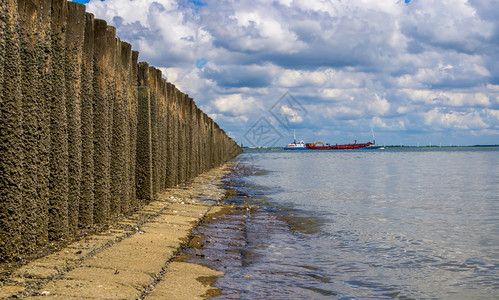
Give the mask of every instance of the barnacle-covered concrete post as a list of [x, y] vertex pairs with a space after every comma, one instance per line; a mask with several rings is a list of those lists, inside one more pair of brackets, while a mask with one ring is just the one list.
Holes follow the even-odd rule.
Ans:
[[18, 4], [19, 20], [20, 78], [22, 100], [21, 109], [22, 115], [21, 124], [22, 160], [21, 171], [22, 175], [21, 190], [22, 211], [20, 215], [25, 222], [22, 227], [23, 235], [21, 247], [27, 251], [33, 250], [37, 243], [39, 233], [46, 235], [38, 230], [47, 230], [47, 225], [38, 223], [38, 215], [45, 213], [46, 206], [38, 206], [43, 203], [39, 196], [37, 184], [39, 177], [48, 176], [40, 173], [41, 155], [39, 139], [41, 135], [40, 127], [42, 113], [39, 109], [43, 101], [41, 86], [41, 68], [39, 59], [40, 53], [39, 41], [41, 33], [41, 18], [40, 11], [36, 9], [36, 3], [20, 0]]
[[138, 114], [138, 91], [137, 87], [138, 69], [138, 59], [139, 53], [136, 51], [132, 51], [132, 58], [130, 68], [129, 79], [128, 83], [129, 87], [128, 91], [129, 103], [128, 111], [129, 115], [129, 123], [130, 133], [129, 144], [130, 162], [128, 178], [130, 186], [130, 210], [139, 206], [137, 195], [137, 184], [136, 180], [137, 164], [136, 156], [137, 152], [137, 136]]
[[68, 150], [68, 127], [66, 107], [66, 100], [65, 59], [66, 45], [65, 40], [66, 36], [67, 4], [66, 0], [52, 0], [51, 35], [52, 46], [51, 57], [49, 68], [52, 90], [50, 100], [50, 153], [49, 220], [49, 238], [54, 239], [66, 238], [68, 234], [68, 161], [69, 157]]
[[23, 252], [22, 245], [22, 202], [21, 185], [22, 175], [21, 171], [22, 163], [22, 116], [21, 71], [19, 29], [19, 19], [17, 13], [17, 1], [13, 0], [2, 1], [0, 44], [0, 53], [2, 57], [0, 71], [2, 75], [0, 90], [0, 109], [2, 113], [0, 121], [0, 143], [2, 150], [0, 154], [0, 195], [1, 199], [0, 214], [0, 259], [9, 259]]
[[85, 19], [85, 6], [78, 3], [68, 2], [68, 12], [66, 22], [66, 80], [66, 109], [68, 124], [68, 182], [69, 186], [68, 195], [68, 222], [70, 231], [74, 232], [78, 228], [79, 210], [81, 191], [82, 138], [81, 131], [81, 102], [82, 80], [82, 68], [83, 48], [85, 23], [81, 21]]
[[93, 98], [94, 112], [93, 116], [94, 124], [94, 212], [94, 222], [98, 223], [102, 223], [106, 221], [109, 214], [110, 204], [109, 196], [110, 190], [110, 180], [109, 176], [110, 160], [109, 137], [109, 101], [107, 85], [106, 70], [108, 66], [106, 61], [107, 55], [107, 23], [102, 20], [95, 20], [94, 25], [94, 63], [93, 86], [94, 97]]
[[82, 141], [81, 164], [81, 175], [79, 213], [79, 226], [88, 226], [94, 224], [94, 130], [94, 110], [93, 106], [94, 92], [94, 45], [95, 40], [94, 33], [94, 15], [86, 13], [84, 17], [85, 31], [84, 29], [83, 45], [81, 87], [81, 133]]
[[137, 142], [137, 152], [136, 156], [137, 162], [137, 171], [136, 175], [137, 187], [137, 197], [141, 200], [150, 200], [153, 196], [153, 181], [152, 158], [151, 107], [149, 81], [148, 67], [147, 63], [139, 63], [138, 78], [139, 85], [138, 90], [138, 113]]

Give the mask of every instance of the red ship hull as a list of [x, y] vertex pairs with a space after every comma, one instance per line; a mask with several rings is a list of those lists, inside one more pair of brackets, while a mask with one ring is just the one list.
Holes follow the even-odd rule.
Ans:
[[355, 140], [355, 143], [353, 144], [332, 145], [320, 143], [306, 144], [306, 148], [308, 149], [315, 150], [347, 150], [360, 149], [368, 147], [374, 144], [370, 143], [372, 142], [364, 143], [357, 144]]

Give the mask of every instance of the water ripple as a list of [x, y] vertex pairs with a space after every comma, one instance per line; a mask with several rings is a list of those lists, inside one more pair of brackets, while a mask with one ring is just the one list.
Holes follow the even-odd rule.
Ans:
[[274, 223], [283, 225], [279, 229], [260, 236], [257, 231], [250, 235], [255, 246], [249, 249], [257, 254], [246, 272], [251, 272], [251, 291], [241, 297], [245, 299], [267, 298], [280, 299], [295, 298], [382, 299], [386, 298], [409, 299], [433, 298], [440, 299], [495, 299], [499, 293], [499, 150], [435, 151], [420, 151], [388, 150], [375, 152], [328, 152], [286, 153], [276, 151], [262, 155], [252, 155], [251, 161], [258, 164], [258, 170], [268, 170], [273, 172], [253, 172], [255, 176], [241, 177], [243, 189], [250, 199], [258, 194], [254, 201], [267, 213], [278, 216]]

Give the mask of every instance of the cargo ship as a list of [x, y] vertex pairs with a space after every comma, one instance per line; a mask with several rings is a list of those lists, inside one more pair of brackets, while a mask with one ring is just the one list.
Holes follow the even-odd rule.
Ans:
[[365, 150], [384, 149], [384, 147], [379, 145], [375, 145], [375, 138], [373, 129], [371, 128], [372, 135], [373, 139], [373, 142], [361, 143], [357, 143], [356, 139], [353, 144], [339, 144], [331, 145], [327, 143], [327, 144], [321, 143], [323, 142], [309, 143], [305, 144], [306, 148], [312, 150]]
[[305, 143], [302, 141], [297, 142], [296, 138], [296, 134], [294, 131], [294, 141], [283, 147], [284, 150], [365, 150], [384, 149], [384, 146], [376, 145], [375, 141], [374, 132], [371, 127], [373, 142], [361, 143], [357, 143], [356, 139], [353, 144], [339, 144], [331, 145], [328, 143], [325, 144], [321, 142], [311, 143]]
[[305, 145], [307, 149], [316, 150], [345, 150], [366, 149], [380, 149], [381, 147], [374, 144], [370, 142], [364, 143], [359, 143], [355, 140], [356, 141], [352, 144], [334, 144], [336, 145], [325, 144], [321, 143], [323, 142], [309, 143]]

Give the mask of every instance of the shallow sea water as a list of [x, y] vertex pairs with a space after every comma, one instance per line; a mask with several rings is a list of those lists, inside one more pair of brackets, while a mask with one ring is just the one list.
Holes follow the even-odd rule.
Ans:
[[229, 188], [239, 191], [229, 201], [240, 204], [247, 203], [259, 208], [244, 215], [243, 244], [240, 248], [241, 264], [226, 268], [214, 286], [223, 289], [219, 299], [424, 299], [499, 299], [499, 152], [497, 148], [435, 148], [431, 149], [390, 149], [375, 151], [317, 151], [293, 152], [288, 151], [246, 152], [238, 157], [240, 171], [235, 173], [228, 182]]

